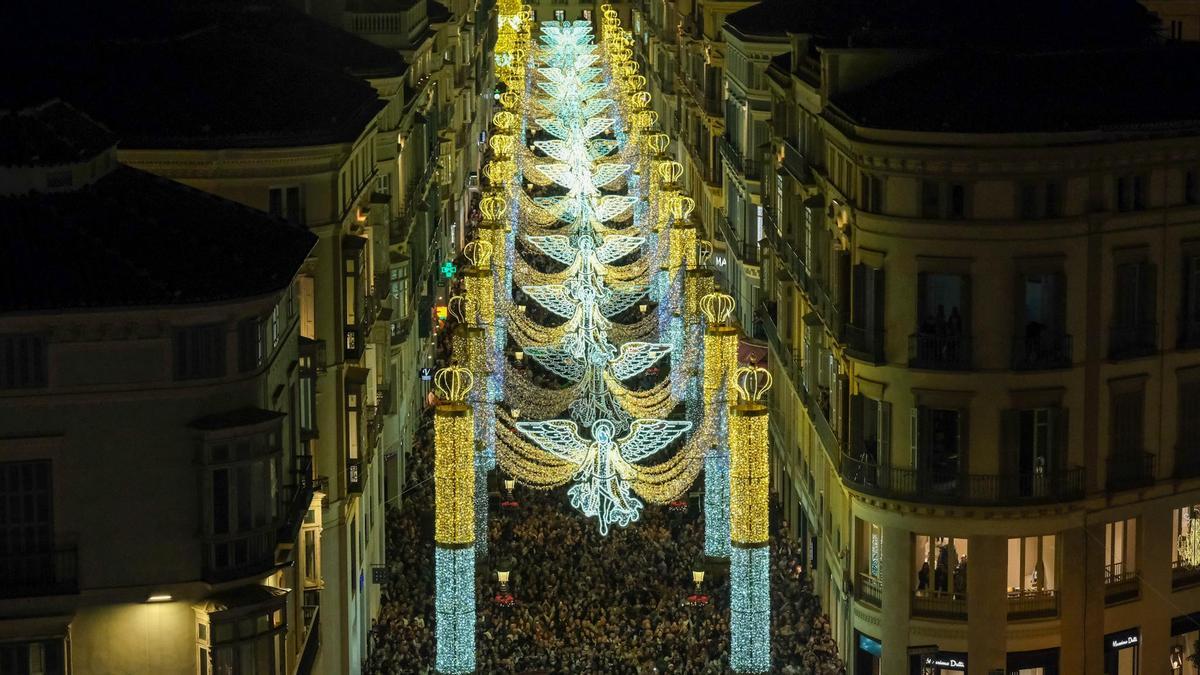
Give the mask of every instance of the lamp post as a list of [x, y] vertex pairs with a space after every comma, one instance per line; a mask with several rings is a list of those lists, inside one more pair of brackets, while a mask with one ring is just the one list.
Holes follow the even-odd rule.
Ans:
[[508, 586], [510, 575], [510, 570], [506, 569], [497, 569], [497, 577], [500, 587], [500, 593], [503, 594], [508, 593]]
[[510, 500], [513, 498], [513, 494], [515, 486], [515, 480], [510, 478], [506, 478], [503, 482], [505, 489]]
[[705, 572], [698, 564], [692, 572], [692, 577], [696, 594], [699, 594], [705, 577]]

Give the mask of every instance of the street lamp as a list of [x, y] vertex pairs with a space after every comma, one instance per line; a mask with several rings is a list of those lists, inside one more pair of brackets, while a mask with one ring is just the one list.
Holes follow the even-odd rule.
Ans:
[[705, 577], [705, 572], [703, 569], [699, 569], [700, 565], [696, 565], [697, 569], [692, 570], [692, 577], [695, 588], [696, 594], [700, 594], [701, 587]]
[[503, 482], [504, 487], [510, 499], [513, 497], [513, 493], [515, 488], [515, 480], [510, 478], [506, 478]]
[[646, 314], [648, 310], [648, 305], [645, 303], [641, 303], [643, 304], [639, 304], [639, 310], [641, 314]]
[[521, 349], [514, 352], [514, 357], [518, 362], [522, 362], [524, 357], [524, 353]]
[[500, 591], [502, 594], [508, 592], [508, 586], [510, 575], [510, 571], [506, 569], [497, 569], [497, 576], [500, 586]]
[[514, 420], [518, 419], [520, 418], [521, 410], [520, 408], [512, 408], [510, 412]]

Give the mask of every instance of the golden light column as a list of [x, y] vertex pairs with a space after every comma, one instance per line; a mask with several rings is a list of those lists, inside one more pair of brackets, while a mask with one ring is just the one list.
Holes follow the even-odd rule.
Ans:
[[705, 516], [705, 554], [711, 557], [727, 558], [730, 554], [728, 408], [736, 398], [732, 373], [737, 366], [738, 350], [738, 329], [730, 322], [735, 306], [734, 297], [721, 293], [711, 293], [702, 297], [699, 306], [707, 321], [704, 339], [704, 356], [702, 412], [693, 412], [694, 415], [712, 415], [714, 431], [714, 445], [706, 450], [704, 470], [705, 478], [704, 510]]
[[475, 671], [475, 606], [474, 561], [475, 520], [474, 516], [475, 464], [474, 422], [471, 407], [464, 402], [473, 384], [473, 377], [468, 369], [459, 365], [439, 370], [434, 379], [435, 391], [443, 402], [434, 409], [435, 556], [435, 594], [436, 668], [439, 673], [469, 673]]
[[730, 585], [731, 637], [730, 666], [737, 673], [763, 673], [770, 671], [770, 620], [771, 608], [769, 570], [770, 564], [768, 503], [770, 472], [768, 449], [769, 412], [761, 397], [771, 388], [771, 375], [765, 368], [747, 367], [736, 370], [737, 389], [740, 402], [731, 408], [729, 423], [730, 453], [730, 503], [731, 525]]

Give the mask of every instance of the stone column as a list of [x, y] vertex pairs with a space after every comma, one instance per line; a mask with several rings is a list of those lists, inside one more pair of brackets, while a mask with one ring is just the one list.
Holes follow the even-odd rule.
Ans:
[[[1181, 611], [1171, 601], [1172, 575], [1171, 564], [1173, 543], [1171, 509], [1159, 503], [1147, 503], [1138, 522], [1140, 551], [1142, 557], [1137, 564], [1141, 579], [1141, 600], [1143, 607], [1140, 617], [1140, 673], [1166, 672], [1171, 641], [1170, 630], [1171, 619]], [[1101, 543], [1098, 553], [1103, 554], [1104, 549]], [[1118, 626], [1119, 630], [1130, 626]]]
[[1061, 627], [1060, 672], [1067, 673], [1103, 672], [1104, 598], [1104, 529], [1103, 523], [1061, 531], [1059, 535], [1060, 558], [1064, 562], [1059, 582]]
[[968, 541], [967, 588], [968, 629], [968, 666], [971, 672], [987, 673], [994, 669], [1004, 669], [1006, 662], [1006, 639], [1007, 607], [1006, 585], [1007, 569], [1007, 537], [993, 536], [971, 536]]
[[913, 557], [911, 532], [898, 527], [883, 524], [881, 528], [882, 546], [881, 573], [882, 587], [882, 633], [879, 637], [882, 643], [881, 675], [909, 675], [907, 650], [908, 644], [908, 626], [910, 614], [911, 594], [914, 583]]

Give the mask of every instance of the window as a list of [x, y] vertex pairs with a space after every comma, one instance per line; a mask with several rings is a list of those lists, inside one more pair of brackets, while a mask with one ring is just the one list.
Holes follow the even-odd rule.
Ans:
[[361, 343], [360, 324], [362, 320], [363, 286], [361, 279], [363, 267], [363, 248], [366, 239], [359, 237], [347, 237], [345, 241], [346, 247], [343, 262], [343, 290], [344, 350], [348, 358], [357, 359], [361, 354], [362, 347]]
[[306, 585], [318, 585], [320, 580], [320, 574], [318, 564], [319, 558], [317, 529], [313, 528], [306, 528], [303, 533], [305, 550], [304, 555], [304, 563], [303, 574]]
[[1170, 20], [1169, 25], [1169, 35], [1171, 40], [1178, 41], [1183, 39], [1183, 20]]
[[881, 177], [866, 173], [860, 173], [860, 195], [859, 200], [861, 208], [870, 213], [881, 213], [883, 209], [883, 180]]
[[850, 348], [878, 363], [883, 361], [884, 294], [884, 270], [860, 263], [853, 267], [851, 305], [851, 320], [847, 330], [847, 336]]
[[206, 446], [206, 470], [209, 506], [206, 527], [208, 546], [206, 568], [209, 574], [219, 576], [223, 573], [270, 562], [274, 555], [274, 529], [279, 513], [280, 451], [278, 427], [271, 431], [231, 438]]
[[1195, 568], [1200, 566], [1200, 504], [1195, 504], [1178, 508], [1172, 509], [1172, 559], [1173, 567]]
[[1188, 204], [1200, 204], [1200, 169], [1196, 168], [1189, 168], [1184, 173], [1184, 201]]
[[0, 336], [0, 389], [34, 388], [47, 386], [46, 337], [31, 335]]
[[1117, 210], [1123, 212], [1147, 209], [1146, 192], [1146, 177], [1142, 174], [1126, 174], [1116, 178], [1116, 194]]
[[910, 361], [921, 367], [957, 369], [967, 367], [971, 361], [970, 346], [971, 324], [970, 302], [971, 296], [970, 277], [963, 274], [924, 272], [918, 274], [918, 316], [920, 320], [916, 335], [910, 346]]
[[358, 561], [359, 547], [357, 521], [352, 518], [350, 522], [349, 537], [350, 561], [349, 575], [352, 593], [356, 592], [358, 587]]
[[51, 464], [49, 460], [0, 462], [0, 589], [28, 590], [55, 581], [53, 502]]
[[280, 307], [277, 303], [272, 309], [270, 317], [270, 331], [272, 348], [278, 347], [281, 335], [280, 330]]
[[303, 275], [298, 278], [298, 291], [300, 310], [300, 335], [310, 339], [316, 339], [315, 326], [315, 279], [311, 276]]
[[1071, 345], [1065, 333], [1066, 321], [1066, 284], [1064, 275], [1060, 272], [1031, 272], [1017, 275], [1018, 302], [1014, 330], [1014, 369], [1034, 369], [1069, 365], [1071, 361]]
[[1137, 524], [1136, 518], [1106, 523], [1105, 528], [1105, 573], [1106, 583], [1112, 583], [1133, 577], [1137, 571], [1136, 558]]
[[174, 334], [174, 366], [175, 378], [181, 380], [219, 377], [225, 375], [225, 332], [223, 324], [209, 324], [177, 329]]
[[1192, 346], [1200, 342], [1200, 254], [1189, 252], [1184, 255], [1182, 263], [1182, 290], [1181, 331], [1180, 340], [1183, 346]]
[[919, 406], [911, 412], [912, 437], [915, 442], [911, 450], [913, 463], [919, 474], [918, 479], [922, 491], [941, 494], [957, 494], [962, 471], [966, 468], [966, 433], [967, 415], [965, 410]]
[[967, 204], [966, 185], [959, 183], [946, 183], [929, 180], [923, 180], [921, 186], [921, 216], [925, 218], [947, 219], [946, 218], [960, 219], [966, 216]]
[[1002, 459], [1002, 470], [1013, 482], [1008, 490], [1015, 497], [1039, 497], [1048, 495], [1059, 489], [1065, 457], [1066, 436], [1068, 423], [1067, 410], [1060, 407], [1036, 407], [1002, 412], [1004, 455]]
[[388, 194], [390, 191], [390, 174], [379, 174], [376, 179], [376, 186], [375, 188], [376, 192], [383, 194]]
[[209, 641], [197, 640], [201, 659], [200, 674], [204, 675], [204, 655], [206, 651], [211, 653], [213, 675], [281, 675], [286, 664], [285, 640], [286, 624], [284, 606], [272, 606], [223, 620], [217, 617], [225, 612], [210, 615], [212, 622], [209, 628]]
[[920, 595], [944, 594], [962, 598], [966, 596], [968, 540], [964, 538], [958, 538], [917, 534], [914, 541], [914, 567], [916, 571], [916, 589]]
[[1049, 218], [1055, 218], [1061, 216], [1062, 189], [1059, 183], [1053, 181], [1045, 182], [1025, 183], [1019, 186], [1019, 218], [1027, 220]]
[[1156, 306], [1157, 302], [1156, 281], [1156, 266], [1146, 260], [1118, 262], [1115, 266], [1114, 277], [1114, 313], [1110, 356], [1114, 358], [1134, 357], [1152, 353], [1156, 350]]
[[238, 350], [239, 372], [246, 372], [257, 368], [262, 365], [264, 356], [260, 324], [258, 318], [249, 318], [238, 323]]
[[0, 673], [15, 675], [63, 675], [67, 672], [65, 665], [65, 641], [61, 637], [31, 641], [8, 642], [0, 643]]
[[285, 219], [295, 224], [301, 224], [305, 223], [302, 191], [299, 186], [290, 186], [288, 187], [278, 187], [270, 188], [268, 210], [271, 214]]
[[1178, 391], [1179, 398], [1177, 416], [1179, 423], [1177, 446], [1179, 453], [1176, 460], [1177, 464], [1189, 464], [1195, 467], [1200, 460], [1200, 379], [1180, 380]]
[[554, 10], [554, 20], [559, 21], [565, 21], [565, 10]]
[[1019, 593], [1051, 591], [1057, 589], [1056, 550], [1056, 535], [1029, 536], [1008, 539], [1008, 562], [1007, 585], [1009, 593]]
[[1134, 390], [1113, 392], [1111, 404], [1112, 408], [1112, 455], [1117, 456], [1129, 456], [1141, 453], [1143, 444], [1143, 430], [1144, 392], [1141, 388]]
[[349, 458], [355, 460], [359, 458], [359, 452], [361, 417], [360, 394], [356, 391], [347, 394], [346, 399], [347, 450]]

